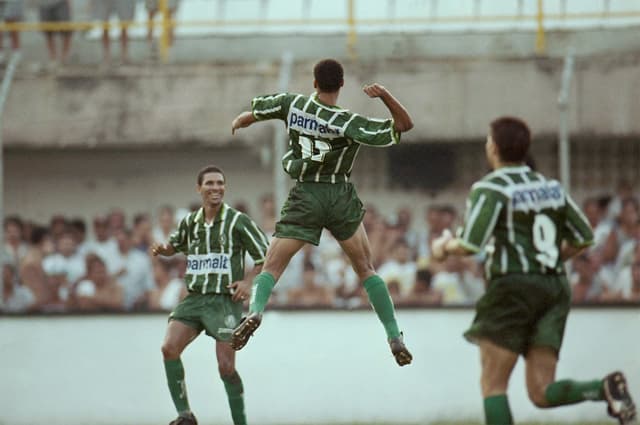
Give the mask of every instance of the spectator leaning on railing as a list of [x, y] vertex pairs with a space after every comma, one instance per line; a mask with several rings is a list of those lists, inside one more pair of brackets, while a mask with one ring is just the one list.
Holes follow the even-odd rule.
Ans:
[[[160, 11], [159, 6], [159, 0], [145, 0], [145, 5], [148, 15], [148, 28], [147, 36], [148, 42], [151, 44], [153, 40], [154, 19], [156, 14]], [[176, 11], [179, 4], [179, 0], [167, 0], [166, 2], [170, 21], [175, 15]], [[174, 40], [174, 26], [168, 27], [169, 45], [172, 45]]]
[[[14, 23], [22, 21], [24, 16], [24, 0], [5, 0], [0, 2], [0, 17], [7, 23]], [[13, 52], [20, 51], [20, 32], [14, 30], [9, 32], [11, 41], [11, 48]], [[2, 32], [0, 32], [0, 51], [4, 49], [3, 40], [4, 36]], [[0, 52], [0, 62], [4, 60], [4, 56]]]
[[[63, 30], [57, 31], [45, 30], [44, 33], [51, 66], [53, 67], [57, 66], [59, 62], [65, 64], [68, 60], [70, 52], [72, 34], [72, 30]], [[71, 6], [69, 0], [38, 0], [40, 22], [67, 22], [71, 21]], [[62, 40], [62, 47], [59, 55], [58, 52], [55, 37], [57, 32]]]
[[135, 10], [135, 0], [93, 0], [92, 5], [95, 19], [100, 21], [105, 25], [102, 36], [103, 54], [104, 52], [103, 61], [108, 66], [111, 61], [111, 53], [109, 29], [107, 25], [112, 15], [117, 15], [119, 21], [121, 38], [121, 54], [120, 59], [123, 64], [129, 62], [128, 49], [128, 27], [133, 19]]

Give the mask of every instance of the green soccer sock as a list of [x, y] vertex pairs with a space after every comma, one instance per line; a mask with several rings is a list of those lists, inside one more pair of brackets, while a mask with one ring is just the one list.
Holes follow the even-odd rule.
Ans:
[[190, 410], [187, 395], [185, 380], [185, 375], [183, 365], [179, 358], [175, 360], [165, 360], [164, 363], [169, 389], [178, 414]]
[[229, 376], [221, 376], [227, 394], [232, 417], [233, 423], [235, 425], [247, 425], [243, 394], [244, 391], [242, 381], [237, 371]]
[[395, 338], [401, 335], [395, 316], [394, 306], [392, 301], [386, 283], [377, 275], [372, 275], [363, 282], [364, 287], [368, 295], [369, 300], [375, 311], [379, 319], [383, 325], [387, 334], [388, 339]]
[[507, 396], [504, 394], [502, 395], [491, 396], [484, 399], [485, 424], [490, 425], [513, 425], [513, 419], [511, 413]]
[[588, 400], [604, 400], [603, 380], [597, 380], [581, 382], [577, 382], [572, 380], [561, 380], [548, 385], [545, 391], [545, 397], [550, 407], [573, 404]]
[[263, 312], [276, 283], [275, 278], [269, 272], [262, 272], [254, 278], [253, 283], [249, 311], [251, 313], [261, 313]]

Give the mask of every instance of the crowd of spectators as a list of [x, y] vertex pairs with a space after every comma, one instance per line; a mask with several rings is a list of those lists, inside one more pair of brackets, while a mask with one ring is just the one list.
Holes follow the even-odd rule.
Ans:
[[[84, 220], [55, 215], [45, 227], [14, 216], [5, 218], [5, 250], [3, 269], [3, 286], [0, 293], [0, 310], [6, 312], [64, 312], [167, 311], [172, 309], [187, 292], [182, 280], [186, 267], [186, 258], [180, 254], [170, 258], [149, 256], [149, 248], [154, 241], [165, 242], [180, 219], [189, 209], [175, 211], [171, 206], [163, 206], [152, 216], [148, 213], [137, 214], [129, 220], [121, 209], [113, 209], [108, 214], [95, 216], [88, 230]], [[430, 242], [446, 229], [454, 230], [460, 223], [458, 211], [450, 205], [429, 205], [415, 223], [412, 209], [400, 207], [392, 217], [385, 217], [372, 205], [368, 205], [364, 221], [371, 244], [373, 262], [378, 272], [387, 283], [395, 304], [401, 307], [472, 305], [484, 292], [483, 255], [462, 258], [452, 257], [441, 263], [430, 260]], [[584, 212], [594, 228], [595, 244], [568, 265], [574, 304], [640, 303], [640, 205], [629, 185], [622, 185], [616, 196], [590, 197], [583, 202]], [[360, 308], [368, 305], [365, 293], [342, 250], [330, 233], [326, 231], [318, 248], [309, 244], [295, 256], [276, 287], [271, 306], [294, 308]], [[275, 227], [275, 207], [271, 196], [264, 196], [259, 214], [252, 215], [269, 236]], [[234, 206], [247, 212], [245, 204], [239, 203]]]
[[[110, 34], [110, 25], [106, 25], [113, 17], [117, 18], [120, 29], [120, 60], [115, 64], [124, 64], [129, 63], [129, 37], [128, 30], [134, 20], [136, 8], [139, 4], [144, 7], [147, 15], [147, 38], [153, 58], [157, 49], [154, 37], [154, 29], [157, 16], [160, 10], [159, 0], [86, 0], [89, 6], [92, 21], [103, 27], [101, 38], [104, 64], [112, 65]], [[73, 21], [73, 2], [69, 0], [0, 0], [0, 20], [6, 23], [19, 23], [25, 20], [25, 10], [30, 7], [36, 8], [40, 22], [51, 24], [69, 23]], [[65, 28], [58, 30], [45, 29], [43, 32], [49, 57], [49, 67], [54, 68], [69, 61], [73, 34], [73, 30]], [[20, 51], [20, 31], [12, 29], [9, 33], [11, 41], [11, 51]], [[173, 18], [179, 5], [179, 0], [167, 0], [169, 19]], [[4, 59], [3, 33], [0, 31], [0, 62]], [[169, 45], [173, 42], [173, 26], [169, 26]], [[56, 43], [56, 35], [60, 35], [61, 43]]]

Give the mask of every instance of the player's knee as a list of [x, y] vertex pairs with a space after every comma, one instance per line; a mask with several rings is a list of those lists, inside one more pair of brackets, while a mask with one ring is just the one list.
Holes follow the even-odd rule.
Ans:
[[496, 395], [505, 394], [507, 389], [508, 383], [502, 380], [495, 377], [491, 377], [483, 376], [481, 379], [481, 385], [483, 396], [484, 398]]
[[541, 408], [545, 408], [550, 406], [546, 398], [545, 392], [543, 388], [539, 386], [528, 386], [527, 391], [528, 389], [528, 395], [530, 400], [536, 407]]
[[235, 372], [235, 368], [233, 364], [230, 362], [219, 362], [218, 366], [218, 370], [221, 377], [223, 378], [232, 376]]
[[369, 259], [363, 259], [358, 261], [353, 262], [353, 268], [355, 272], [359, 277], [362, 280], [376, 273], [372, 263]]
[[163, 356], [164, 359], [166, 360], [179, 358], [181, 353], [180, 349], [174, 344], [168, 343], [170, 342], [166, 342], [162, 345], [161, 349]]

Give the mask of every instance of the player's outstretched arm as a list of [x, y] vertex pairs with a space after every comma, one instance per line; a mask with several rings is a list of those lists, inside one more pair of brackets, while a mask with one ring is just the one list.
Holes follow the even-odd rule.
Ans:
[[589, 246], [576, 246], [572, 245], [566, 241], [563, 241], [561, 246], [560, 257], [562, 261], [567, 261], [572, 258], [581, 254], [588, 249]]
[[473, 252], [466, 248], [461, 244], [459, 239], [453, 236], [451, 232], [447, 229], [445, 229], [442, 235], [434, 240], [431, 247], [432, 253], [432, 258], [436, 261], [444, 261], [449, 255], [464, 256], [475, 254]]
[[151, 252], [153, 256], [159, 256], [157, 255], [167, 256], [171, 256], [175, 254], [176, 252], [174, 247], [170, 244], [166, 243], [167, 244], [162, 244], [154, 243], [151, 247]]
[[414, 125], [408, 112], [402, 104], [383, 86], [377, 83], [376, 83], [363, 86], [363, 91], [370, 97], [374, 98], [379, 97], [383, 102], [390, 112], [394, 121], [394, 127], [397, 132], [406, 132], [412, 129]]
[[232, 122], [232, 136], [237, 129], [247, 127], [257, 121], [252, 112], [246, 111], [238, 115]]

